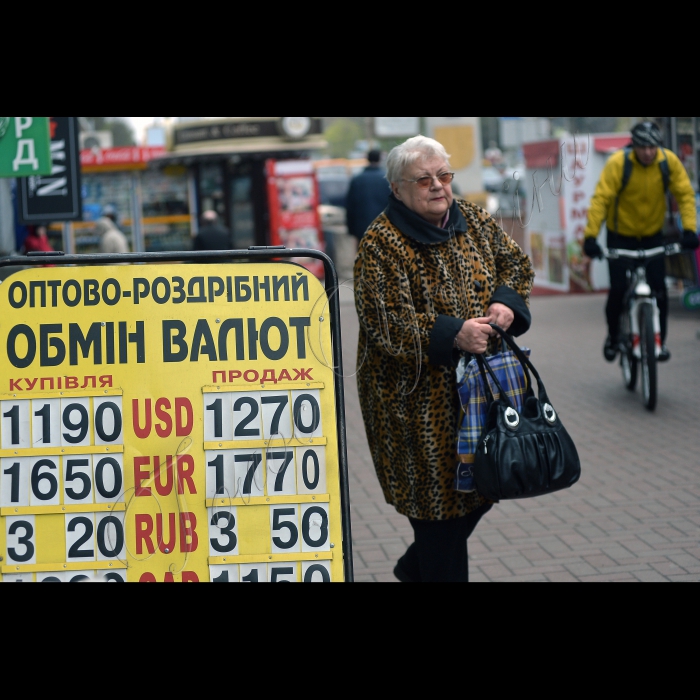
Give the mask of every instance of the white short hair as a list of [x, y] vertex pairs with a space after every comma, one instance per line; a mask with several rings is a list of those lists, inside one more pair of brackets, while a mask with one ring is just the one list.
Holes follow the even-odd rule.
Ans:
[[389, 155], [387, 161], [387, 179], [394, 184], [401, 182], [404, 178], [407, 168], [424, 158], [438, 157], [445, 160], [449, 166], [450, 157], [443, 145], [436, 140], [419, 135], [394, 148]]

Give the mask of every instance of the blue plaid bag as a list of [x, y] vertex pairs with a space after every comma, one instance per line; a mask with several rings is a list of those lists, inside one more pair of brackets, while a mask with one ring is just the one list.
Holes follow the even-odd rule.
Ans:
[[[479, 442], [482, 437], [486, 423], [489, 405], [489, 401], [483, 378], [476, 359], [468, 363], [464, 357], [457, 371], [458, 390], [463, 411], [463, 417], [458, 436], [458, 453], [460, 460], [457, 469], [455, 489], [459, 492], [472, 493], [476, 490], [472, 471]], [[517, 411], [522, 412], [526, 396], [529, 389], [522, 364], [513, 352], [509, 350], [488, 358], [488, 362]], [[488, 377], [489, 384], [496, 400], [500, 397], [500, 393]], [[530, 358], [531, 353], [530, 349], [522, 348], [525, 355]]]

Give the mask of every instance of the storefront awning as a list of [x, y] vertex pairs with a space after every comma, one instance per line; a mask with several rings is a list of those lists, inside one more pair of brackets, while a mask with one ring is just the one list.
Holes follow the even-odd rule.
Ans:
[[282, 155], [324, 150], [327, 146], [327, 142], [321, 138], [317, 140], [277, 143], [272, 147], [268, 144], [255, 143], [254, 141], [216, 146], [209, 146], [205, 148], [179, 149], [175, 152], [166, 152], [161, 154], [152, 161], [155, 164], [185, 164], [204, 161], [238, 155], [260, 155], [273, 158], [277, 153]]

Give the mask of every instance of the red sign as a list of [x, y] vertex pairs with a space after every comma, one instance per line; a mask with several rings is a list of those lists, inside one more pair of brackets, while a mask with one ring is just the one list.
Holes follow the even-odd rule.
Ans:
[[523, 148], [527, 168], [531, 170], [540, 169], [545, 169], [549, 167], [555, 168], [560, 165], [561, 148], [560, 141], [556, 140], [550, 140], [535, 143], [525, 144]]
[[154, 159], [165, 154], [166, 148], [125, 147], [127, 148], [97, 149], [81, 150], [81, 164], [82, 168], [109, 169], [122, 168], [126, 170], [131, 169], [141, 169]]
[[[268, 187], [272, 245], [283, 245], [288, 248], [304, 248], [318, 250], [325, 250], [319, 209], [320, 197], [316, 173], [310, 161], [282, 161], [268, 160], [267, 165]], [[302, 264], [319, 278], [323, 278], [324, 274], [323, 264], [319, 261], [303, 259]]]
[[595, 138], [595, 149], [598, 153], [607, 154], [612, 154], [619, 150], [623, 149], [629, 145], [632, 137], [628, 134], [624, 134], [622, 135], [618, 135], [598, 137]]

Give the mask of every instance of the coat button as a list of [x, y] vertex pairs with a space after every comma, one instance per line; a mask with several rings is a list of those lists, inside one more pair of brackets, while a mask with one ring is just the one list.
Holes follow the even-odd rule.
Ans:
[[481, 283], [480, 282], [476, 282], [475, 284], [475, 288], [478, 293], [481, 293], [483, 289], [483, 287]]

